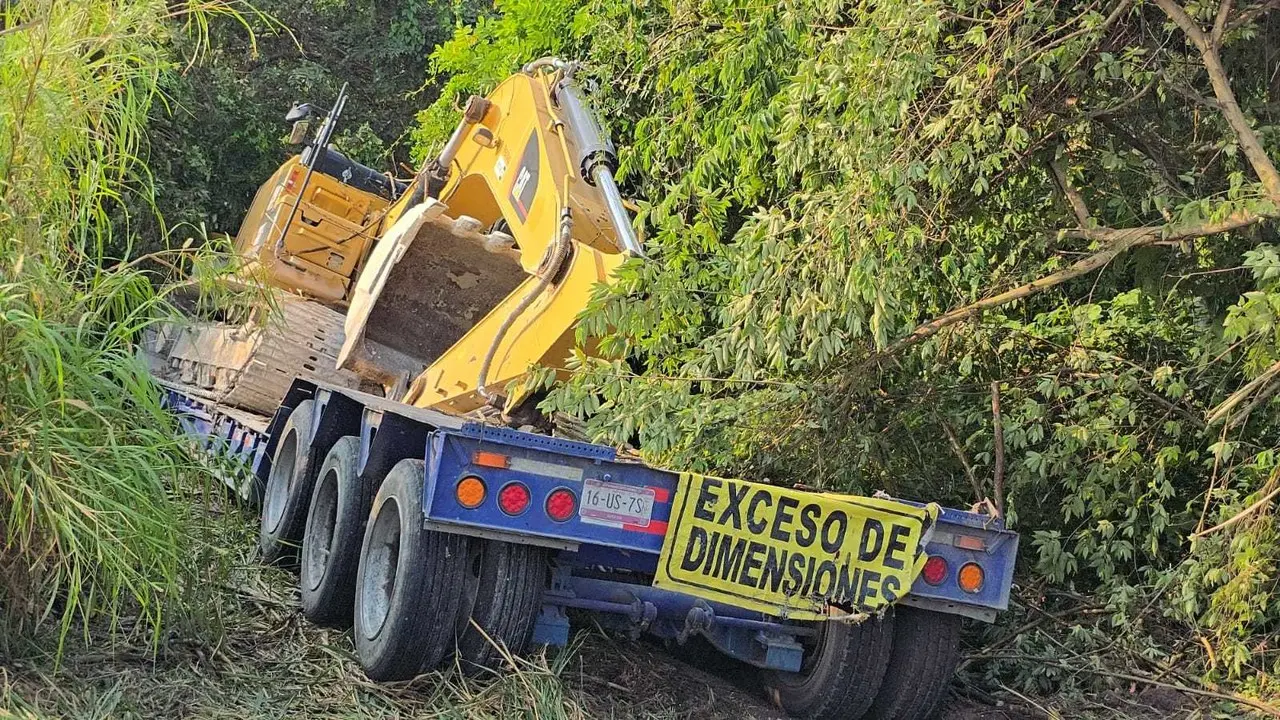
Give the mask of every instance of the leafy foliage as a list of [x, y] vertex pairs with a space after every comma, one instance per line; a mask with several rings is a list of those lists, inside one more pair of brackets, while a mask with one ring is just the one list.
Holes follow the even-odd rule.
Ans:
[[6, 630], [32, 630], [53, 619], [64, 641], [74, 624], [98, 621], [157, 640], [171, 613], [184, 610], [203, 576], [217, 565], [195, 539], [204, 521], [170, 497], [180, 484], [208, 477], [183, 448], [132, 345], [140, 331], [164, 313], [164, 297], [138, 263], [119, 263], [105, 253], [117, 243], [111, 213], [128, 188], [148, 197], [145, 169], [139, 160], [148, 114], [163, 75], [176, 66], [171, 44], [177, 39], [198, 46], [209, 19], [233, 11], [221, 3], [189, 3], [43, 0], [0, 7], [0, 306], [0, 604]]
[[[408, 174], [399, 164], [409, 159], [407, 149], [399, 143], [419, 107], [435, 98], [434, 86], [423, 84], [429, 51], [448, 36], [455, 19], [473, 17], [469, 2], [453, 4], [436, 0], [325, 0], [318, 2], [263, 0], [251, 3], [257, 12], [238, 18], [215, 18], [208, 28], [208, 50], [196, 63], [164, 76], [161, 87], [167, 99], [153, 111], [146, 159], [156, 182], [156, 206], [170, 227], [186, 224], [197, 230], [202, 224], [209, 233], [235, 233], [257, 187], [295, 151], [284, 142], [290, 130], [282, 118], [294, 102], [308, 102], [328, 108], [345, 82], [351, 92], [335, 143], [355, 159], [383, 172]], [[154, 212], [142, 202], [130, 207], [131, 231], [154, 244], [164, 234]]]
[[[1029, 587], [1052, 589], [1106, 608], [1069, 640], [1077, 651], [1129, 648], [1146, 664], [1181, 652], [1212, 676], [1262, 678], [1280, 668], [1260, 643], [1280, 616], [1274, 519], [1277, 356], [1276, 158], [1280, 137], [1275, 66], [1280, 30], [1270, 4], [1072, 3], [682, 1], [673, 3], [579, 0], [536, 25], [537, 2], [510, 2], [436, 52], [434, 68], [452, 74], [444, 97], [421, 117], [420, 152], [447, 133], [439, 113], [464, 93], [481, 91], [538, 53], [569, 52], [586, 61], [597, 79], [596, 101], [622, 150], [620, 175], [641, 206], [638, 219], [653, 261], [627, 263], [614, 284], [597, 292], [581, 323], [582, 334], [598, 337], [600, 357], [574, 356], [572, 380], [554, 389], [543, 406], [584, 416], [597, 439], [638, 444], [651, 458], [671, 465], [964, 504], [996, 494], [990, 384], [999, 388], [1008, 465], [1001, 480], [1010, 518], [1024, 532]], [[992, 664], [1029, 688], [1049, 678], [1028, 665]], [[1153, 627], [1160, 616], [1187, 629], [1165, 637]]]

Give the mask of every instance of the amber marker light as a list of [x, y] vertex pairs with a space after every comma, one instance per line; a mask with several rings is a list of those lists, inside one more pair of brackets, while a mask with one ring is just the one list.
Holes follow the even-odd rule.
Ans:
[[977, 593], [981, 591], [985, 580], [985, 574], [982, 568], [978, 564], [970, 562], [962, 566], [959, 571], [957, 577], [957, 583], [962, 590], [969, 593]]
[[487, 492], [484, 482], [477, 476], [466, 476], [459, 481], [455, 488], [455, 497], [458, 503], [469, 510], [480, 506], [485, 500]]
[[504, 469], [509, 467], [509, 457], [499, 453], [484, 451], [476, 451], [473, 455], [472, 461], [474, 465], [492, 468]]

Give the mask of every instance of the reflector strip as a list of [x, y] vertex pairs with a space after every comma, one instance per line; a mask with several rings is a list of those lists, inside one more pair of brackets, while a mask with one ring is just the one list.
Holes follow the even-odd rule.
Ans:
[[571, 481], [580, 481], [584, 478], [582, 469], [575, 467], [525, 458], [514, 457], [509, 460], [508, 468], [512, 470]]
[[642, 526], [630, 524], [622, 524], [622, 529], [635, 532], [641, 532], [647, 534], [665, 536], [668, 526], [668, 521], [652, 520], [648, 526]]
[[478, 451], [473, 454], [473, 464], [485, 467], [505, 469], [509, 464], [509, 457], [498, 453], [483, 451]]

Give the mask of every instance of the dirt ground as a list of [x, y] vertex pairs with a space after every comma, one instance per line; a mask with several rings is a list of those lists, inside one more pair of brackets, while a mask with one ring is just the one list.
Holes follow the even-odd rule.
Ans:
[[[709, 647], [663, 648], [657, 644], [595, 634], [587, 639], [575, 666], [586, 669], [576, 678], [566, 674], [566, 681], [577, 684], [581, 691], [597, 698], [599, 717], [650, 717], [655, 715], [720, 720], [782, 720], [787, 717], [774, 708], [761, 690], [756, 669], [727, 658]], [[936, 720], [1030, 720], [1084, 718], [1149, 720], [1210, 718], [1216, 716], [1190, 696], [1162, 688], [1132, 688], [1133, 692], [1113, 693], [1104, 698], [1011, 698], [1007, 701], [991, 698], [985, 703], [960, 696], [960, 688], [955, 688]]]
[[[756, 671], [705, 648], [677, 648], [671, 653], [659, 645], [586, 630], [579, 634], [574, 651], [552, 658], [537, 658], [525, 669], [497, 680], [467, 681], [454, 674], [426, 676], [410, 683], [374, 686], [361, 676], [345, 633], [313, 628], [274, 598], [257, 597], [261, 623], [231, 630], [221, 646], [172, 645], [157, 660], [130, 646], [71, 652], [56, 672], [47, 660], [0, 661], [0, 716], [37, 720], [48, 718], [349, 718], [461, 718], [483, 720], [512, 717], [593, 720], [606, 718], [656, 720], [771, 720], [784, 718], [761, 693]], [[1046, 718], [1214, 718], [1183, 695], [1146, 693], [1125, 697], [1063, 702], [1047, 697], [994, 705], [968, 700], [953, 693], [938, 720], [1028, 720]]]
[[[363, 678], [346, 632], [312, 626], [301, 615], [293, 576], [282, 571], [262, 568], [247, 559], [252, 551], [245, 549], [246, 560], [224, 587], [215, 589], [204, 631], [171, 634], [154, 654], [144, 642], [95, 639], [87, 648], [72, 638], [59, 667], [50, 653], [54, 638], [35, 644], [0, 646], [0, 717], [93, 719], [118, 718], [449, 718], [493, 720], [515, 717], [555, 720], [642, 719], [770, 720], [783, 717], [766, 699], [756, 670], [698, 645], [670, 648], [583, 628], [567, 651], [543, 651], [490, 678], [469, 679], [456, 672], [433, 673], [408, 683], [374, 684]], [[1050, 718], [1136, 719], [1242, 717], [1234, 712], [1213, 713], [1179, 692], [1134, 688], [1097, 698], [1028, 698], [1002, 691], [1001, 698], [956, 685], [939, 720], [1015, 720]], [[222, 633], [209, 633], [210, 624], [223, 627]]]

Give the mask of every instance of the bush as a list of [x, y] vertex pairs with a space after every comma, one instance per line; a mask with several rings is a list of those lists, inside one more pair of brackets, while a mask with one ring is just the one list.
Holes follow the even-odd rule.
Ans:
[[[569, 2], [554, 21], [538, 21], [539, 2], [509, 0], [474, 29], [462, 29], [434, 57], [435, 67], [454, 72], [437, 107], [421, 114], [420, 148], [434, 147], [447, 129], [436, 111], [468, 92], [481, 92], [540, 52], [565, 51], [584, 61], [600, 91], [594, 96], [620, 148], [619, 176], [638, 204], [650, 262], [625, 264], [610, 288], [598, 290], [580, 325], [601, 356], [570, 358], [571, 378], [550, 391], [543, 408], [585, 417], [598, 440], [634, 444], [663, 464], [966, 505], [999, 491], [1022, 538], [1024, 602], [1045, 611], [1045, 590], [1072, 599], [1055, 612], [1098, 605], [1106, 611], [1052, 624], [1058, 637], [1021, 650], [1058, 654], [1134, 650], [1147, 668], [1178, 655], [1211, 676], [1264, 679], [1280, 668], [1267, 646], [1280, 614], [1280, 547], [1274, 523], [1280, 299], [1275, 245], [1280, 214], [1280, 118], [1273, 58], [1261, 50], [1280, 40], [1273, 4], [930, 2]], [[1002, 396], [1006, 467], [996, 490], [991, 384]], [[1033, 689], [1046, 675], [1015, 661], [1004, 678]]]
[[175, 32], [198, 45], [209, 16], [230, 11], [218, 2], [165, 3], [159, 0], [38, 0], [0, 5], [0, 293], [0, 606], [8, 630], [28, 631], [55, 620], [64, 640], [74, 624], [105, 620], [110, 627], [158, 636], [169, 614], [179, 609], [202, 571], [193, 534], [199, 521], [172, 497], [177, 483], [208, 477], [183, 448], [132, 345], [145, 327], [165, 314], [164, 292], [139, 260], [125, 264], [106, 256], [107, 248], [129, 242], [112, 235], [111, 216], [125, 191], [147, 193], [147, 175], [136, 156], [161, 77], [176, 66], [171, 44]]

